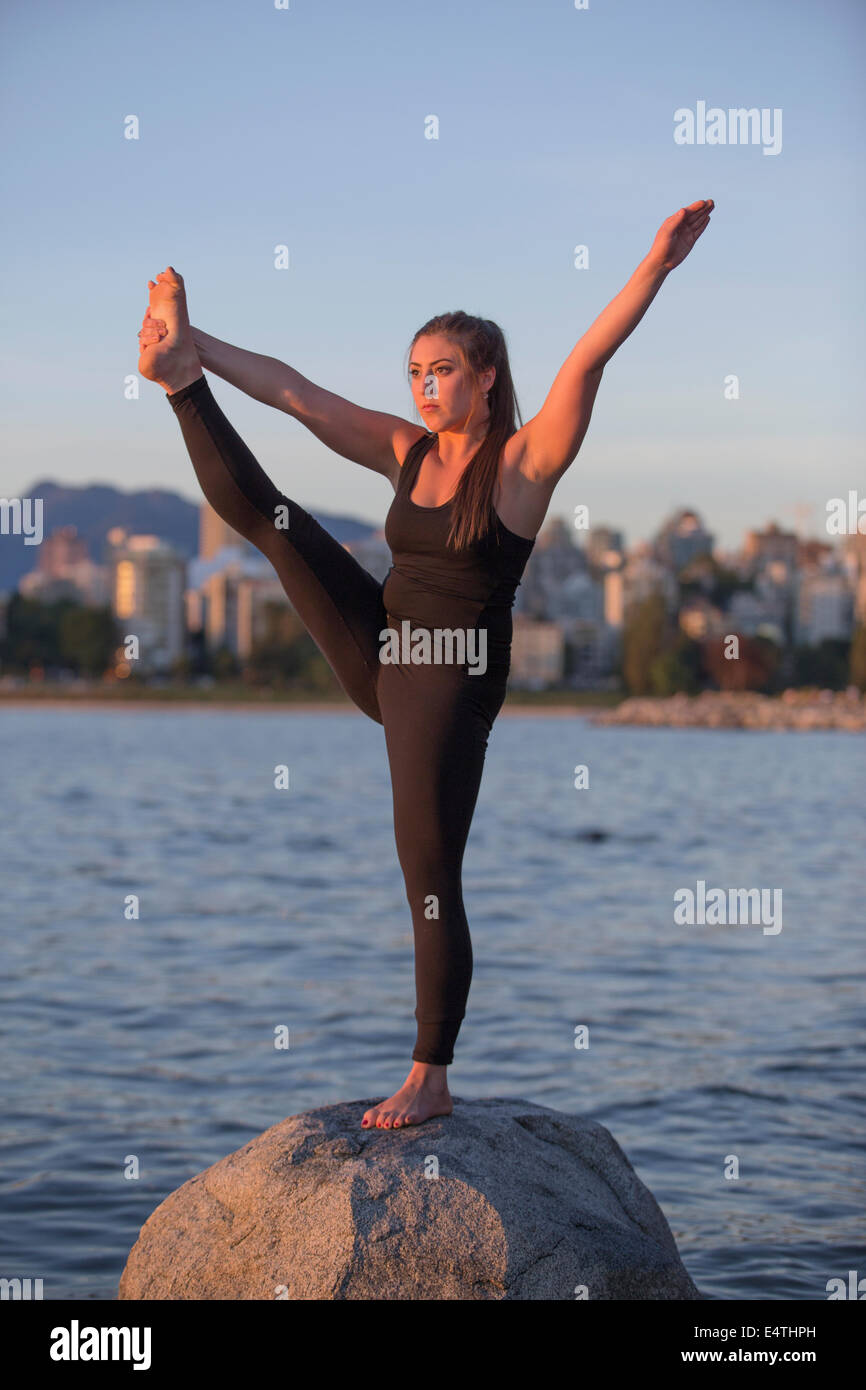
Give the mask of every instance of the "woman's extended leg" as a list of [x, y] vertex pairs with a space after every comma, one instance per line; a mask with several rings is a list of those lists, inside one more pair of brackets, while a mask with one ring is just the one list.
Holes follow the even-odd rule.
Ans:
[[292, 604], [349, 697], [376, 722], [382, 723], [376, 690], [379, 671], [379, 633], [387, 624], [379, 583], [308, 512], [277, 490], [219, 407], [203, 376], [167, 397], [178, 419], [202, 492], [219, 516], [241, 535], [247, 538], [270, 560]]
[[139, 371], [162, 386], [179, 422], [203, 494], [219, 516], [269, 558], [290, 601], [349, 697], [376, 722], [382, 723], [376, 690], [379, 668], [379, 634], [387, 622], [379, 584], [308, 512], [279, 492], [220, 409], [203, 374], [190, 327], [182, 278], [171, 267], [150, 284], [151, 306], [166, 323], [167, 332], [161, 340], [143, 336]]

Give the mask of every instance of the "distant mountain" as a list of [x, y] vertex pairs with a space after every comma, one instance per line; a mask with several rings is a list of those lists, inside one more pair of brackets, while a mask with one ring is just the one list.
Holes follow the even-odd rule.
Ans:
[[[124, 526], [131, 534], [153, 534], [169, 542], [190, 559], [198, 551], [199, 507], [183, 497], [166, 489], [151, 489], [125, 493], [110, 485], [68, 486], [45, 479], [34, 483], [22, 496], [43, 499], [43, 534], [46, 538], [58, 527], [72, 524], [86, 543], [91, 559], [98, 563], [104, 562], [105, 538], [111, 527]], [[14, 590], [22, 576], [35, 568], [38, 547], [24, 544], [23, 536], [0, 535], [0, 592]], [[378, 528], [350, 517], [308, 510], [341, 544], [370, 536]]]

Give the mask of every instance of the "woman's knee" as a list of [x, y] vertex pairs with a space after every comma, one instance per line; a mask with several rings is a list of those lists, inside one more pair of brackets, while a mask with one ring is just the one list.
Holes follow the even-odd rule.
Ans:
[[427, 898], [433, 897], [441, 904], [459, 899], [461, 890], [462, 853], [459, 848], [442, 843], [438, 844], [411, 835], [404, 838], [404, 844], [398, 846], [398, 854], [408, 900], [413, 908], [423, 904]]

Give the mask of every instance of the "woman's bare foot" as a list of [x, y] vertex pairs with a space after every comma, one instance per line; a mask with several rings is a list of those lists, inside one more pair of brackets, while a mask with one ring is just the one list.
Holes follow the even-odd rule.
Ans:
[[366, 1111], [362, 1120], [362, 1127], [397, 1128], [420, 1123], [436, 1115], [446, 1115], [452, 1113], [453, 1103], [447, 1086], [446, 1067], [437, 1065], [414, 1062], [409, 1074], [402, 1087], [391, 1097]]
[[194, 343], [188, 315], [183, 278], [169, 265], [165, 271], [159, 273], [155, 282], [149, 281], [149, 305], [139, 337], [141, 349], [138, 366], [140, 374], [160, 385], [170, 395], [204, 374]]

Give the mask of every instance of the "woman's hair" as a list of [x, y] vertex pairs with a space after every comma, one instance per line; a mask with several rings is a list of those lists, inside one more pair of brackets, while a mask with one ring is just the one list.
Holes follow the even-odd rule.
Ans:
[[496, 376], [488, 395], [489, 424], [487, 433], [462, 474], [454, 499], [453, 520], [447, 542], [455, 549], [462, 549], [481, 539], [494, 522], [493, 495], [502, 450], [506, 442], [523, 422], [515, 394], [503, 331], [495, 322], [470, 315], [461, 310], [432, 317], [414, 336], [407, 356], [407, 367], [417, 340], [424, 335], [440, 334], [453, 344], [474, 384], [472, 410], [484, 397], [477, 378], [488, 368], [496, 368]]

